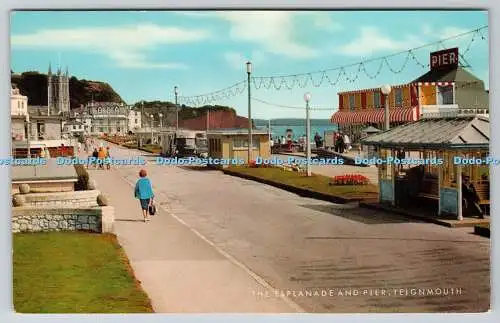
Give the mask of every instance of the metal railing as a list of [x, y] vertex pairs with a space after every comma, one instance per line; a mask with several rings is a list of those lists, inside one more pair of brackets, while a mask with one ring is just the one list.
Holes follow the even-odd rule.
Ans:
[[486, 109], [456, 109], [458, 110], [427, 113], [423, 113], [420, 117], [424, 119], [431, 118], [450, 118], [462, 116], [473, 116], [477, 115], [489, 117], [489, 111]]

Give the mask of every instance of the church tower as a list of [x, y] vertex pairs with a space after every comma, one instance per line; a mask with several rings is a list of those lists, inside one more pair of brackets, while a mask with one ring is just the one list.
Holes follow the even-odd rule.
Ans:
[[48, 78], [48, 107], [49, 115], [69, 115], [70, 108], [69, 85], [69, 73], [67, 67], [64, 73], [59, 67], [56, 74], [52, 74], [51, 67], [49, 63]]

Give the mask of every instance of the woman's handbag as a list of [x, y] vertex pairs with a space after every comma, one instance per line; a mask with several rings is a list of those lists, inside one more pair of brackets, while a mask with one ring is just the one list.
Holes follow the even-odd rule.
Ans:
[[155, 207], [153, 199], [152, 198], [149, 206], [148, 209], [149, 216], [150, 215], [154, 216], [156, 212], [156, 207]]

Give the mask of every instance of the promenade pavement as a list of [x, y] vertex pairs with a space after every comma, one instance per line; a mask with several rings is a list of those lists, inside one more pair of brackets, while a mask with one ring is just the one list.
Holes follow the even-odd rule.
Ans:
[[[158, 197], [159, 213], [148, 223], [143, 223], [140, 207], [133, 194], [134, 183], [122, 177], [116, 169], [110, 171], [89, 169], [91, 178], [97, 182], [98, 189], [107, 195], [115, 209], [115, 232], [130, 261], [136, 276], [151, 299], [154, 310], [159, 313], [209, 313], [213, 312], [284, 313], [303, 311], [296, 304], [279, 297], [258, 297], [270, 290], [270, 286], [228, 255], [221, 253], [212, 245], [190, 228], [163, 209], [161, 196]], [[136, 167], [131, 167], [136, 175]]]
[[[471, 229], [452, 229], [416, 221], [382, 211], [359, 208], [354, 205], [341, 205], [309, 199], [266, 185], [225, 175], [219, 171], [199, 170], [188, 167], [161, 166], [150, 163], [145, 166], [153, 182], [158, 204], [165, 209], [150, 223], [133, 222], [140, 219], [139, 206], [132, 198], [131, 187], [124, 184], [136, 182], [139, 166], [118, 167], [111, 171], [91, 171], [91, 176], [97, 180], [99, 189], [111, 196], [112, 203], [117, 209], [117, 233], [138, 276], [159, 312], [200, 312], [209, 311], [232, 312], [288, 312], [303, 309], [308, 312], [479, 312], [489, 309], [490, 283], [489, 239], [471, 235]], [[143, 154], [151, 161], [150, 155], [113, 146], [113, 157]], [[269, 286], [289, 295], [286, 301], [276, 298]], [[327, 292], [327, 295], [305, 295], [301, 292]], [[425, 295], [411, 295], [413, 288], [424, 291]], [[361, 292], [359, 296], [346, 296], [338, 293], [354, 293]], [[229, 295], [222, 302], [221, 295]], [[296, 308], [289, 300], [301, 306]]]

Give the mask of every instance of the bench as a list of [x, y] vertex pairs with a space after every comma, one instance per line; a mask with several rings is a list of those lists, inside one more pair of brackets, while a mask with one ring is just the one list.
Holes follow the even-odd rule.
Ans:
[[429, 199], [435, 200], [439, 200], [439, 196], [432, 194], [426, 193], [422, 193], [422, 192], [418, 194], [418, 197]]
[[490, 196], [490, 187], [489, 182], [481, 182], [483, 183], [478, 183], [475, 185], [476, 191], [480, 199], [478, 203], [485, 213], [487, 213], [488, 207], [490, 203], [489, 194]]
[[439, 200], [439, 185], [437, 180], [432, 179], [428, 179], [423, 181], [422, 186], [422, 190], [423, 191], [419, 192], [418, 197], [434, 200]]

